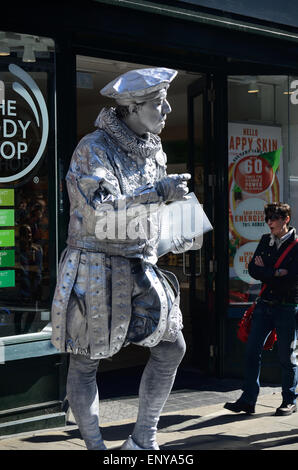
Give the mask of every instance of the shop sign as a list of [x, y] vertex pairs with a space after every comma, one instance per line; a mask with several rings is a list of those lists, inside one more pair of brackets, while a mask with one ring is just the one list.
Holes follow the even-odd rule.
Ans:
[[0, 209], [0, 226], [14, 226], [15, 219], [14, 214], [15, 216], [15, 212], [14, 209]]
[[[0, 288], [7, 287], [15, 287], [15, 271], [9, 270], [2, 271], [2, 268], [15, 267], [15, 250], [13, 249], [15, 246], [15, 232], [14, 228], [8, 228], [10, 227], [14, 227], [15, 223], [15, 209], [11, 208], [0, 208], [0, 269], [1, 267], [0, 276]], [[15, 196], [15, 189], [8, 189], [0, 188], [0, 206], [14, 206]]]
[[234, 258], [234, 266], [235, 272], [238, 277], [245, 282], [255, 284], [260, 282], [251, 278], [248, 272], [248, 265], [252, 258], [255, 250], [256, 250], [258, 243], [254, 242], [250, 242], [241, 246], [237, 251]]
[[235, 230], [243, 239], [252, 240], [259, 240], [262, 235], [268, 232], [267, 226], [265, 222], [264, 212], [264, 208], [266, 201], [260, 198], [253, 197], [240, 202], [231, 215], [231, 217]]
[[0, 129], [0, 183], [9, 183], [18, 180], [31, 172], [36, 166], [42, 157], [45, 150], [48, 138], [49, 128], [49, 122], [46, 104], [42, 93], [37, 84], [30, 75], [21, 68], [14, 64], [9, 64], [9, 71], [16, 79], [12, 84], [12, 90], [9, 90], [5, 83], [2, 82], [0, 106], [0, 117], [2, 123]]
[[13, 250], [6, 250], [2, 249], [4, 250], [0, 250], [0, 266], [1, 268], [6, 267], [14, 267], [15, 265], [15, 251]]
[[282, 150], [281, 127], [235, 123], [229, 123], [229, 239], [230, 261], [230, 296], [231, 302], [247, 302], [251, 288], [260, 281], [255, 281], [248, 273], [248, 264], [255, 250], [262, 235], [270, 231], [264, 219], [264, 207], [267, 202], [281, 201], [283, 179]]
[[1, 270], [0, 273], [0, 288], [3, 287], [15, 287], [15, 271], [13, 270]]
[[15, 244], [15, 231], [13, 230], [0, 230], [0, 247], [7, 247], [14, 246]]
[[14, 204], [14, 189], [6, 189], [0, 188], [0, 206], [13, 206]]

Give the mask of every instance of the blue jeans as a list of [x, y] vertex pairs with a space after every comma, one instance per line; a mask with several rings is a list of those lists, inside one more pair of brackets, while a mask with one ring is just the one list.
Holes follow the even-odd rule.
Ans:
[[257, 304], [253, 314], [252, 326], [247, 345], [245, 363], [245, 374], [243, 392], [240, 399], [250, 404], [255, 405], [258, 396], [260, 386], [259, 379], [261, 367], [261, 361], [263, 346], [270, 332], [276, 327], [278, 352], [282, 375], [282, 383], [281, 381], [283, 402], [287, 404], [292, 404], [296, 402], [296, 389], [298, 376], [297, 371], [296, 358], [294, 352], [296, 347], [298, 319], [298, 307], [284, 304], [271, 305], [261, 300]]
[[[156, 346], [150, 349], [150, 357], [142, 375], [139, 391], [139, 407], [137, 420], [133, 430], [132, 437], [138, 445], [146, 449], [154, 448], [157, 426], [161, 412], [172, 388], [178, 367], [185, 353], [185, 342], [181, 330], [175, 342], [162, 341]], [[99, 396], [96, 377], [99, 361], [90, 359], [81, 355], [70, 354], [70, 361], [67, 382], [67, 397], [81, 434], [88, 450], [105, 450], [105, 446], [101, 435], [99, 417]]]

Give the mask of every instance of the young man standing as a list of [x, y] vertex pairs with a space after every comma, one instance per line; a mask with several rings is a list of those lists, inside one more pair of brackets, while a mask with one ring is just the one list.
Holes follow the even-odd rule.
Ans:
[[267, 286], [258, 300], [253, 315], [252, 325], [248, 340], [246, 351], [244, 388], [241, 397], [234, 403], [226, 403], [224, 407], [234, 412], [254, 413], [260, 386], [259, 380], [262, 350], [267, 337], [274, 328], [276, 329], [279, 359], [282, 371], [282, 404], [276, 411], [276, 415], [280, 416], [289, 415], [297, 411], [296, 402], [297, 370], [295, 352], [297, 336], [298, 316], [298, 243], [296, 243], [286, 256], [277, 270], [274, 266], [279, 257], [296, 238], [296, 230], [289, 225], [291, 217], [291, 209], [289, 205], [284, 203], [273, 203], [265, 205], [265, 220], [269, 227], [271, 233], [263, 235], [248, 268], [251, 276]]

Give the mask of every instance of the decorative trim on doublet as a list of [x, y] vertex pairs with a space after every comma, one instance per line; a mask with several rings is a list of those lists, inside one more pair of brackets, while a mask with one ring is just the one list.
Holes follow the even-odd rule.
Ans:
[[165, 332], [167, 327], [168, 311], [168, 299], [163, 286], [153, 266], [148, 265], [146, 273], [149, 280], [154, 287], [158, 294], [160, 301], [160, 315], [159, 322], [157, 327], [153, 333], [144, 339], [138, 342], [134, 342], [134, 344], [152, 348], [158, 344], [161, 340]]
[[129, 260], [123, 257], [113, 256], [111, 257], [112, 285], [112, 313], [110, 339], [110, 356], [116, 354], [121, 348], [125, 340], [131, 317], [131, 293], [132, 289], [131, 282], [131, 269]]
[[109, 337], [107, 334], [109, 322], [109, 313], [106, 298], [106, 271], [105, 254], [87, 252], [88, 256], [89, 273], [88, 286], [86, 294], [86, 303], [89, 329], [88, 327], [90, 342], [90, 357], [93, 359], [99, 359], [108, 356], [109, 346]]

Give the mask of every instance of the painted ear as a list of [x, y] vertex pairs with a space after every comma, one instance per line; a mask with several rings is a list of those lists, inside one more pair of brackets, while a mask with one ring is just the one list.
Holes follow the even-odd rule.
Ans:
[[137, 112], [138, 107], [136, 103], [131, 103], [133, 104], [129, 104], [129, 113], [132, 114]]

